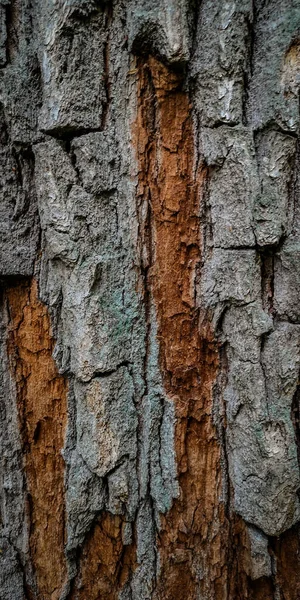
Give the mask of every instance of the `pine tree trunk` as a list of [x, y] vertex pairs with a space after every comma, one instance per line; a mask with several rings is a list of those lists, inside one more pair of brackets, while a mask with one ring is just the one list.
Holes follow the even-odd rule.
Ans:
[[299, 164], [300, 0], [30, 0], [0, 0], [0, 166], [0, 276], [1, 280], [0, 347], [0, 600], [296, 600], [300, 598], [299, 490], [300, 430], [300, 241]]

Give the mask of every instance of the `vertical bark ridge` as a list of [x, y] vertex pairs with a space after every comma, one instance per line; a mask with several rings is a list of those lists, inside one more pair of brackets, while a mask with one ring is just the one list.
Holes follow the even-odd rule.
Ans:
[[67, 416], [67, 381], [58, 373], [52, 354], [54, 343], [47, 307], [39, 300], [37, 282], [33, 281], [23, 281], [6, 289], [6, 298], [9, 317], [8, 346], [12, 373], [16, 383], [17, 402], [24, 457], [24, 465], [30, 516], [30, 527], [29, 540], [30, 556], [37, 583], [36, 597], [45, 600], [58, 600], [66, 581], [67, 571], [64, 549], [65, 538], [64, 469], [64, 462], [61, 452], [63, 447]]

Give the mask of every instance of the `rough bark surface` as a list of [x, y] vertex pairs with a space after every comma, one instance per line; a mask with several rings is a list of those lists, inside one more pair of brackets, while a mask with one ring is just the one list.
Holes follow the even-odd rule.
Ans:
[[0, 0], [0, 283], [0, 600], [299, 600], [300, 596], [300, 423], [300, 243], [299, 160], [300, 0], [105, 0]]

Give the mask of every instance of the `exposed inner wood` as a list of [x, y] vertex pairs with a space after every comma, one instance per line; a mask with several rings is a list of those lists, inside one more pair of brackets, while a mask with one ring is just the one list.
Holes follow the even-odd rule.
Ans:
[[[203, 164], [195, 165], [194, 135], [189, 96], [183, 89], [182, 77], [168, 69], [152, 57], [146, 63], [141, 61], [139, 68], [139, 103], [136, 129], [139, 164], [139, 198], [148, 198], [150, 237], [150, 264], [147, 277], [150, 292], [156, 306], [161, 369], [167, 395], [174, 400], [176, 415], [176, 451], [180, 495], [169, 512], [161, 518], [161, 531], [156, 535], [160, 557], [160, 576], [155, 598], [171, 599], [183, 597], [191, 599], [201, 594], [206, 597], [224, 598], [227, 566], [226, 553], [228, 526], [221, 497], [220, 447], [213, 421], [213, 387], [216, 381], [219, 365], [218, 345], [196, 304], [196, 278], [201, 259], [200, 246], [200, 206], [208, 172]], [[200, 572], [206, 573], [203, 580]]]
[[21, 282], [8, 288], [6, 292], [7, 305], [9, 317], [8, 348], [12, 372], [16, 381], [17, 402], [23, 447], [25, 473], [30, 516], [30, 554], [37, 585], [37, 597], [46, 600], [59, 600], [67, 575], [66, 561], [64, 553], [65, 531], [64, 474], [64, 461], [62, 455], [67, 418], [67, 382], [58, 372], [52, 354], [54, 343], [47, 307], [39, 300], [36, 280], [29, 282]]
[[69, 596], [70, 600], [96, 600], [104, 598], [108, 600], [117, 600], [120, 590], [130, 578], [136, 565], [136, 552], [135, 545], [125, 546], [122, 541], [122, 531], [124, 524], [124, 517], [115, 515], [105, 511], [94, 524], [84, 544], [83, 548], [79, 561], [79, 571], [74, 583], [72, 592]]

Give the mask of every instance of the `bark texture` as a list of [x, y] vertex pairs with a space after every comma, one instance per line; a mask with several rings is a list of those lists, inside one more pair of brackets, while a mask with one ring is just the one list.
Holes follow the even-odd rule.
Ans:
[[300, 239], [299, 156], [300, 0], [48, 0], [0, 0], [0, 283], [0, 600], [299, 600], [300, 596], [300, 390]]

